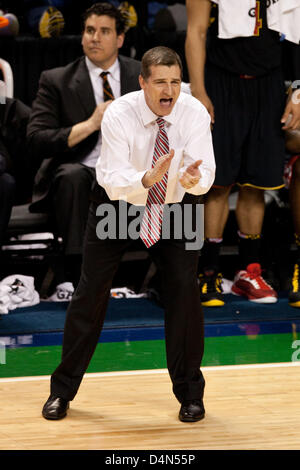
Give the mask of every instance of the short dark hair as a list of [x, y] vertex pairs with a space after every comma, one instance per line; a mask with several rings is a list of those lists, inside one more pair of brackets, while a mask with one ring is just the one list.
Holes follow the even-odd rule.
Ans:
[[92, 15], [102, 16], [105, 15], [115, 19], [117, 36], [125, 32], [126, 21], [123, 15], [120, 10], [113, 5], [109, 3], [95, 3], [83, 13], [82, 18], [82, 30], [84, 31], [86, 20]]
[[144, 79], [148, 79], [151, 74], [150, 67], [153, 66], [163, 65], [166, 66], [178, 65], [180, 69], [182, 77], [183, 68], [181, 60], [178, 54], [173, 50], [167, 47], [163, 46], [158, 46], [149, 50], [143, 55], [141, 63], [141, 74]]

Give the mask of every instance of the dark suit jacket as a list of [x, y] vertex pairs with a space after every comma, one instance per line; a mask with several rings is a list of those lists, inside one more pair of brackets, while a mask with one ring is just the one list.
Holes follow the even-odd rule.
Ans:
[[[39, 201], [47, 195], [53, 174], [57, 167], [63, 163], [80, 161], [91, 152], [98, 140], [98, 130], [70, 150], [67, 143], [72, 126], [89, 118], [95, 109], [96, 105], [92, 86], [84, 56], [66, 66], [45, 71], [41, 74], [38, 93], [32, 107], [32, 112], [27, 131], [27, 137], [30, 150], [35, 162], [35, 166], [39, 169], [36, 176], [36, 182], [33, 201]], [[121, 95], [140, 89], [138, 78], [140, 71], [140, 62], [124, 56], [119, 56], [121, 77]]]
[[26, 131], [31, 109], [20, 100], [6, 97], [5, 103], [0, 105], [0, 175], [4, 170], [15, 177], [17, 189], [15, 201], [16, 204], [22, 204], [28, 202], [31, 198], [33, 187], [34, 171], [30, 164], [30, 158], [26, 143]]
[[24, 158], [24, 152], [26, 149], [26, 130], [31, 110], [29, 107], [19, 100], [12, 98], [5, 98], [5, 104], [0, 104], [0, 152], [6, 159], [7, 169], [10, 173], [14, 167], [20, 164], [20, 160]]

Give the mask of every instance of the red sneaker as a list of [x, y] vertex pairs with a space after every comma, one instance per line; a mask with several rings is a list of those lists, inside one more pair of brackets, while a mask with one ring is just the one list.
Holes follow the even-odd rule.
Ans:
[[262, 303], [273, 303], [277, 302], [277, 295], [270, 285], [265, 281], [261, 275], [261, 268], [260, 264], [256, 263], [252, 263], [247, 266], [246, 270], [242, 270], [237, 273], [234, 279], [232, 288], [232, 292], [237, 295], [240, 295], [245, 297], [249, 300], [253, 302]]

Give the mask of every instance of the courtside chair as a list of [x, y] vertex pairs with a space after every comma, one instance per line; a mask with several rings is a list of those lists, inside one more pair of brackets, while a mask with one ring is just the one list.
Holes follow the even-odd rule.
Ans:
[[0, 98], [5, 97], [13, 98], [14, 89], [14, 85], [13, 74], [12, 69], [9, 63], [3, 59], [0, 58], [0, 69], [4, 80], [0, 80]]

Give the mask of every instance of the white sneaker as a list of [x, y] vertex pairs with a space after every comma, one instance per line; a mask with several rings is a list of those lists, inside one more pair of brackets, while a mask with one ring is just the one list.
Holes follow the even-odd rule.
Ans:
[[46, 299], [47, 301], [60, 302], [67, 302], [71, 301], [73, 293], [74, 293], [74, 287], [72, 283], [70, 282], [64, 282], [64, 283], [57, 285], [55, 291], [51, 296]]

